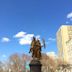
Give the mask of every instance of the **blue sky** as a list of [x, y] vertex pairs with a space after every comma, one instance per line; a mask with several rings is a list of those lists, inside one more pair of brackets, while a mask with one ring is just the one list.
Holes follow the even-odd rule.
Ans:
[[[31, 35], [32, 37], [33, 35], [39, 37], [40, 39], [45, 38], [46, 42], [46, 49], [43, 49], [43, 51], [44, 53], [49, 52], [55, 52], [57, 54], [58, 49], [57, 51], [56, 38], [56, 33], [60, 26], [63, 25], [71, 25], [72, 23], [72, 0], [1, 0], [0, 3], [0, 59], [4, 59], [11, 55], [12, 54], [17, 52], [20, 53], [24, 53], [28, 54], [29, 48], [30, 46], [27, 44], [30, 42], [24, 43], [24, 41], [28, 41], [30, 39], [27, 39], [28, 35], [31, 39]], [[16, 34], [17, 36], [20, 32], [21, 36], [22, 37], [17, 37]], [[24, 39], [24, 33], [26, 33], [26, 39]]]

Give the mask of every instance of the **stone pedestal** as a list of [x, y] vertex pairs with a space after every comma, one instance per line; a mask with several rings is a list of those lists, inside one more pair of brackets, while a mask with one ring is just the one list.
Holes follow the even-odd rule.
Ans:
[[38, 60], [32, 60], [29, 65], [30, 67], [30, 72], [41, 72], [41, 67], [42, 65], [40, 61]]

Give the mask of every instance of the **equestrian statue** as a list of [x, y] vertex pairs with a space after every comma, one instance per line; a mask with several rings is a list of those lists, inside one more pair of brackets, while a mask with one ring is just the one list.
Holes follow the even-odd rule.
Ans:
[[29, 53], [31, 52], [32, 54], [32, 58], [35, 59], [39, 59], [40, 60], [42, 56], [41, 51], [42, 51], [41, 48], [44, 47], [45, 49], [45, 40], [43, 38], [42, 42], [43, 40], [43, 46], [40, 41], [40, 40], [35, 38], [34, 36], [31, 43], [31, 45]]

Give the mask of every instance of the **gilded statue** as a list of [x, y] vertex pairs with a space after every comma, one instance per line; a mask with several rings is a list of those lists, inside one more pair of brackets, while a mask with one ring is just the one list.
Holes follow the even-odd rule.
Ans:
[[39, 59], [40, 60], [42, 56], [41, 52], [41, 48], [44, 46], [45, 48], [45, 41], [43, 39], [43, 44], [42, 46], [40, 40], [35, 38], [34, 36], [31, 43], [31, 45], [30, 49], [29, 54], [31, 51], [33, 59]]

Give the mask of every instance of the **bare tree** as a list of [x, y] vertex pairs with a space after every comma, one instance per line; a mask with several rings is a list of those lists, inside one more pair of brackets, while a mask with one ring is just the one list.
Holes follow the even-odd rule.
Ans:
[[3, 72], [3, 67], [2, 69], [3, 65], [3, 64], [0, 60], [0, 72]]

